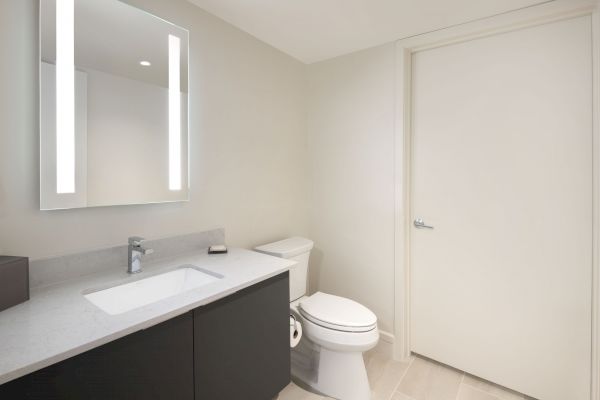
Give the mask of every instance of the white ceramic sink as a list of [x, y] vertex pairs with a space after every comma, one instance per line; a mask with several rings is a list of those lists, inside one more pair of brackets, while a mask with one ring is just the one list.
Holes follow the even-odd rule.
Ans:
[[110, 315], [120, 314], [167, 298], [194, 289], [219, 281], [224, 276], [190, 265], [184, 265], [172, 271], [131, 282], [92, 292], [84, 295], [85, 298]]

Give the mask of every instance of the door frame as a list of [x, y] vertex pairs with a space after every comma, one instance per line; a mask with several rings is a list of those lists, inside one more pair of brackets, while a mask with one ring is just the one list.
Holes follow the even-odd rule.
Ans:
[[395, 43], [396, 66], [395, 75], [394, 180], [395, 187], [394, 256], [394, 339], [393, 356], [397, 361], [410, 357], [410, 270], [411, 210], [412, 142], [411, 120], [412, 110], [411, 70], [413, 54], [417, 52], [484, 37], [586, 15], [592, 16], [593, 78], [593, 225], [592, 315], [591, 372], [591, 400], [600, 400], [600, 196], [600, 0], [555, 0], [537, 5], [400, 40]]

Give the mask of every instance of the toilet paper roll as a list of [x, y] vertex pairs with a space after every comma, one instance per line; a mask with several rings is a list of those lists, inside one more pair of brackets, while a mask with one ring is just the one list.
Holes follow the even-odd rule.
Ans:
[[290, 316], [290, 347], [293, 348], [297, 346], [302, 336], [302, 327], [299, 321], [297, 321], [295, 317], [291, 315]]

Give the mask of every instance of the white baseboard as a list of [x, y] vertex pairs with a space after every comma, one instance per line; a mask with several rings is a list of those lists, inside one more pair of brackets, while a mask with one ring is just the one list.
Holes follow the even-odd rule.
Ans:
[[389, 344], [394, 344], [395, 338], [395, 337], [393, 334], [386, 331], [379, 330], [380, 336], [380, 340]]
[[393, 358], [393, 354], [394, 344], [395, 339], [394, 335], [388, 332], [379, 330], [380, 337], [379, 342], [373, 350], [370, 350], [382, 355], [387, 358]]

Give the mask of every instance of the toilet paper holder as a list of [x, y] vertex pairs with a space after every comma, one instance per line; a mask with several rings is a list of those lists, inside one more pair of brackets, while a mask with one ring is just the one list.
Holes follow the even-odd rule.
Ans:
[[[293, 324], [294, 330], [293, 337], [295, 340], [298, 335], [297, 322], [297, 321], [296, 317], [294, 315], [290, 314], [290, 316], [293, 320], [294, 321]], [[292, 326], [292, 324], [289, 325]]]

